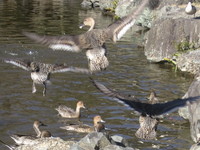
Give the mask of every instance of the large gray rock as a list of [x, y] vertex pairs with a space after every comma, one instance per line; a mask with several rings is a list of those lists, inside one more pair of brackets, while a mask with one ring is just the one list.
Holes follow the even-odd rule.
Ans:
[[155, 62], [159, 62], [163, 60], [164, 60], [164, 58], [172, 59], [174, 55], [178, 52], [178, 45], [182, 42], [194, 43], [194, 48], [196, 48], [200, 47], [200, 39], [199, 41], [200, 33], [200, 26], [197, 24], [200, 24], [200, 20], [192, 19], [186, 19], [182, 18], [178, 19], [165, 18], [157, 21], [155, 23], [148, 33], [146, 37], [145, 50], [145, 54], [148, 60]]
[[[200, 100], [199, 102], [191, 104], [184, 108], [179, 109], [179, 115], [180, 115], [186, 118], [187, 116], [189, 120], [190, 122], [190, 128], [191, 136], [194, 142], [199, 142], [200, 138]], [[193, 97], [198, 96], [200, 96], [200, 74], [197, 74], [183, 98]]]
[[191, 51], [183, 54], [178, 57], [177, 60], [177, 67], [182, 71], [186, 71], [191, 73], [194, 74], [198, 73], [200, 68], [200, 49], [192, 51]]

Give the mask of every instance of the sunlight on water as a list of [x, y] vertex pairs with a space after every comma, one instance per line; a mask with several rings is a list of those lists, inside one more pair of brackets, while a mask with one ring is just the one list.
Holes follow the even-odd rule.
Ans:
[[[163, 119], [158, 128], [158, 140], [145, 141], [136, 138], [135, 133], [139, 126], [138, 121], [138, 115], [126, 107], [99, 92], [91, 83], [87, 75], [76, 73], [58, 73], [51, 76], [52, 85], [48, 85], [46, 98], [42, 96], [42, 86], [37, 86], [38, 90], [36, 94], [31, 94], [32, 82], [30, 78], [30, 73], [11, 65], [1, 62], [0, 65], [0, 117], [0, 139], [5, 141], [10, 144], [14, 143], [8, 136], [13, 133], [19, 133], [24, 134], [33, 133], [32, 124], [34, 120], [40, 120], [48, 125], [45, 129], [51, 131], [54, 136], [58, 136], [66, 140], [73, 139], [78, 140], [85, 135], [71, 132], [66, 132], [59, 128], [70, 121], [58, 117], [55, 108], [60, 104], [64, 104], [74, 108], [77, 100], [81, 100], [85, 102], [87, 110], [82, 110], [82, 114], [81, 121], [91, 125], [93, 116], [99, 114], [106, 122], [106, 126], [111, 134], [116, 134], [121, 135], [127, 139], [132, 147], [139, 148], [144, 150], [151, 149], [153, 145], [157, 146], [161, 149], [188, 149], [193, 142], [190, 137], [189, 128], [189, 123], [179, 117], [177, 113], [172, 114]], [[97, 21], [97, 28], [105, 27], [113, 21], [110, 17], [102, 15], [101, 11], [97, 10], [85, 10], [80, 8], [80, 1], [66, 0], [35, 0], [31, 1], [25, 0], [2, 0], [0, 4], [0, 52], [1, 58], [25, 59], [29, 59], [45, 63], [65, 63], [70, 66], [79, 67], [87, 67], [87, 60], [84, 52], [80, 53], [69, 53], [61, 51], [54, 51], [44, 46], [35, 43], [22, 35], [22, 31], [30, 31], [42, 34], [56, 35], [65, 34], [79, 34], [85, 32], [87, 29], [82, 30], [78, 28], [84, 18], [90, 16], [94, 17]], [[170, 67], [166, 65], [156, 64], [152, 64], [147, 61], [144, 55], [143, 49], [139, 48], [135, 43], [141, 40], [139, 36], [136, 37], [133, 32], [129, 32], [123, 39], [115, 44], [108, 41], [107, 45], [110, 64], [106, 71], [100, 72], [92, 76], [93, 78], [109, 87], [126, 94], [134, 95], [144, 101], [148, 97], [151, 90], [154, 89], [161, 101], [171, 100], [183, 96], [187, 89], [192, 79], [189, 75], [176, 72]], [[0, 145], [0, 150], [4, 147]]]

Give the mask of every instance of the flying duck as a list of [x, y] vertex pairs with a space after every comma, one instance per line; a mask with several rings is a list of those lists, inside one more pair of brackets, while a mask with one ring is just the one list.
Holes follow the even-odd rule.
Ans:
[[44, 85], [43, 94], [44, 97], [46, 94], [46, 86], [50, 79], [50, 75], [51, 73], [66, 72], [77, 72], [89, 74], [91, 72], [87, 69], [80, 68], [74, 67], [70, 67], [63, 64], [47, 64], [34, 61], [16, 60], [9, 59], [5, 59], [4, 61], [5, 63], [9, 63], [19, 67], [27, 71], [30, 71], [31, 73], [31, 78], [33, 81], [32, 89], [32, 93], [34, 93], [36, 92], [36, 88], [35, 84], [40, 84]]
[[108, 60], [106, 55], [107, 51], [105, 44], [106, 41], [110, 40], [114, 42], [120, 40], [123, 35], [135, 24], [137, 17], [141, 14], [145, 7], [149, 4], [150, 7], [155, 8], [158, 4], [159, 0], [143, 0], [137, 8], [130, 14], [113, 23], [107, 27], [102, 29], [94, 29], [95, 23], [94, 19], [90, 17], [84, 19], [83, 24], [81, 28], [84, 26], [88, 26], [90, 27], [88, 31], [82, 34], [78, 35], [70, 36], [72, 35], [54, 36], [50, 36], [44, 35], [44, 36], [33, 33], [27, 32], [23, 32], [23, 34], [31, 39], [35, 40], [35, 41], [45, 45], [54, 50], [61, 50], [75, 52], [79, 52], [83, 50], [86, 50], [86, 55], [88, 60], [88, 64], [91, 71], [95, 71], [104, 70], [109, 64]]

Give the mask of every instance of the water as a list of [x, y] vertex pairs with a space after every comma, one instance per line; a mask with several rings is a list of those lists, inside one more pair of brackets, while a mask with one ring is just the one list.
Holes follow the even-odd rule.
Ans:
[[[121, 104], [116, 102], [99, 92], [91, 83], [87, 75], [75, 73], [61, 73], [53, 74], [51, 78], [52, 84], [48, 86], [46, 98], [42, 96], [42, 86], [37, 86], [38, 90], [36, 94], [31, 93], [32, 82], [30, 78], [30, 73], [11, 65], [1, 62], [0, 65], [0, 127], [0, 139], [10, 144], [14, 142], [10, 139], [9, 135], [13, 133], [33, 133], [32, 124], [34, 120], [40, 120], [48, 125], [45, 129], [51, 131], [54, 136], [58, 136], [66, 140], [78, 140], [86, 135], [63, 131], [59, 127], [73, 120], [65, 120], [57, 116], [55, 109], [59, 104], [64, 104], [74, 108], [78, 99], [85, 102], [87, 110], [82, 110], [82, 116], [81, 121], [87, 124], [92, 124], [92, 118], [96, 115], [101, 115], [106, 122], [106, 127], [110, 129], [110, 134], [117, 134], [126, 138], [129, 142], [131, 146], [145, 150], [150, 149], [155, 145], [161, 149], [188, 149], [193, 143], [190, 137], [188, 122], [179, 117], [177, 113], [170, 114], [159, 124], [158, 131], [158, 140], [145, 141], [136, 138], [135, 133], [138, 128], [138, 116]], [[29, 59], [46, 63], [65, 63], [72, 66], [81, 67], [87, 67], [87, 61], [84, 53], [69, 53], [61, 51], [53, 51], [44, 46], [37, 44], [20, 34], [23, 30], [52, 35], [69, 34], [77, 34], [85, 32], [77, 27], [85, 17], [92, 16], [97, 20], [97, 28], [105, 27], [112, 22], [112, 18], [107, 16], [103, 16], [100, 10], [85, 10], [80, 8], [80, 0], [62, 0], [34, 0], [30, 1], [26, 0], [4, 0], [0, 2], [0, 58]], [[135, 35], [130, 31], [121, 41], [115, 44], [108, 42], [107, 47], [109, 51], [108, 56], [110, 65], [106, 71], [98, 73], [92, 77], [98, 81], [122, 93], [134, 95], [144, 102], [153, 88], [161, 101], [171, 100], [183, 96], [192, 80], [190, 75], [174, 71], [172, 67], [167, 65], [149, 63], [145, 58], [143, 49], [138, 47], [136, 43], [142, 39], [139, 35]], [[0, 149], [6, 149], [1, 144]]]

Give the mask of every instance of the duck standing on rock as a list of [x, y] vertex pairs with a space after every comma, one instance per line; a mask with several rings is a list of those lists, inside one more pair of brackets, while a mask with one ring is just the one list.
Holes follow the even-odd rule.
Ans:
[[51, 133], [49, 131], [43, 130], [45, 131], [40, 131], [39, 127], [42, 126], [47, 126], [40, 121], [34, 121], [33, 126], [34, 129], [36, 133], [36, 135], [27, 135], [15, 134], [11, 135], [11, 138], [15, 141], [17, 145], [26, 144], [30, 144], [30, 145], [35, 143], [34, 140], [38, 138], [47, 137], [51, 137]]
[[5, 59], [4, 61], [5, 63], [9, 63], [19, 67], [27, 71], [30, 71], [31, 73], [31, 78], [33, 81], [32, 89], [32, 93], [34, 93], [36, 92], [36, 88], [35, 84], [40, 84], [44, 85], [43, 94], [43, 96], [46, 96], [46, 87], [48, 82], [50, 82], [50, 75], [51, 73], [66, 72], [77, 72], [89, 74], [91, 72], [87, 69], [80, 68], [74, 67], [70, 67], [63, 64], [46, 64], [34, 61], [19, 60]]
[[137, 9], [133, 11], [130, 15], [126, 16], [103, 29], [94, 29], [95, 23], [94, 19], [90, 17], [85, 19], [82, 26], [80, 27], [86, 26], [90, 26], [89, 30], [86, 32], [82, 34], [73, 36], [43, 36], [35, 34], [36, 33], [23, 32], [25, 36], [29, 37], [31, 39], [35, 40], [35, 41], [48, 46], [52, 49], [55, 50], [61, 50], [75, 52], [79, 52], [82, 50], [86, 50], [86, 54], [88, 61], [89, 67], [91, 71], [95, 71], [104, 70], [109, 64], [109, 63], [106, 56], [106, 48], [105, 43], [107, 40], [111, 40], [114, 42], [120, 40], [123, 35], [135, 24], [137, 17], [141, 14], [145, 7], [149, 4], [149, 6], [153, 8], [158, 5], [158, 0], [143, 0], [137, 8]]
[[188, 2], [188, 3], [185, 9], [186, 14], [190, 15], [194, 15], [195, 18], [195, 15], [196, 11], [197, 11], [195, 6], [193, 6], [191, 2]]

